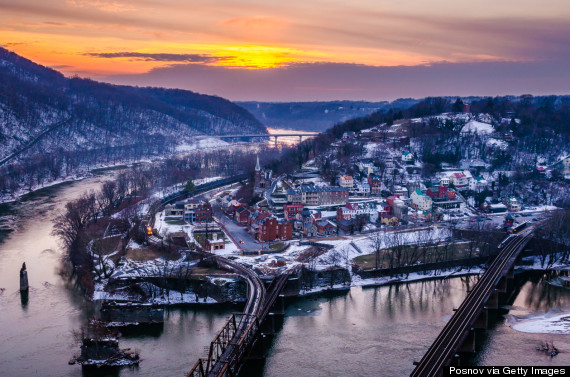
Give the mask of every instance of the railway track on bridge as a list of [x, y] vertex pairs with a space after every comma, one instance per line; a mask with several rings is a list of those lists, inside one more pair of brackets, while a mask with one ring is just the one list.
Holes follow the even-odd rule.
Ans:
[[208, 352], [206, 359], [199, 359], [186, 377], [236, 377], [244, 361], [258, 340], [261, 333], [261, 326], [286, 283], [288, 278], [287, 273], [275, 277], [267, 290], [259, 277], [251, 270], [237, 263], [222, 257], [215, 256], [220, 267], [231, 270], [241, 275], [248, 283], [248, 299], [243, 313], [232, 315], [211, 343]]
[[[267, 290], [258, 275], [252, 270], [232, 260], [206, 252], [197, 252], [207, 258], [214, 258], [219, 267], [237, 273], [247, 282], [247, 301], [243, 312], [232, 315], [211, 343], [208, 352], [207, 359], [199, 359], [187, 375], [189, 377], [235, 377], [239, 371], [245, 358], [250, 352], [258, 339], [261, 332], [261, 325], [265, 319], [287, 281], [289, 275], [285, 274], [275, 277]], [[197, 186], [194, 195], [247, 179], [247, 175], [240, 174], [228, 178]], [[149, 220], [152, 221], [155, 213], [162, 209], [167, 204], [186, 197], [186, 193], [178, 192], [152, 205], [149, 211]], [[150, 236], [146, 239], [153, 244], [158, 244], [163, 241], [154, 236]]]
[[485, 304], [493, 292], [499, 281], [512, 266], [519, 254], [532, 236], [533, 229], [527, 229], [517, 235], [510, 238], [504, 245], [487, 270], [481, 277], [441, 332], [413, 371], [410, 377], [430, 377], [442, 376], [443, 368], [449, 364], [472, 329], [474, 323], [485, 308]]

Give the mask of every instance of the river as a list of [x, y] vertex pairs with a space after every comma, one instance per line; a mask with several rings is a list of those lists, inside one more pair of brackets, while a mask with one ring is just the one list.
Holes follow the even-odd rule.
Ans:
[[[348, 375], [371, 376], [403, 376], [411, 373], [413, 360], [419, 360], [466, 294], [466, 289], [476, 278], [452, 278], [365, 289], [359, 287], [331, 296], [319, 296], [295, 299], [288, 304], [281, 329], [275, 336], [264, 364], [254, 366], [245, 372], [249, 376], [333, 376]], [[0, 227], [9, 225], [14, 231], [0, 233], [0, 323], [0, 375], [5, 376], [84, 376], [80, 366], [66, 363], [80, 349], [73, 335], [97, 312], [59, 272], [61, 250], [51, 232], [51, 220], [67, 201], [76, 198], [84, 191], [98, 188], [104, 177], [94, 177], [77, 182], [56, 186], [28, 196], [20, 203], [0, 206]], [[172, 308], [166, 311], [164, 327], [158, 329], [123, 334], [119, 346], [139, 350], [142, 360], [138, 369], [123, 368], [111, 375], [120, 376], [184, 376], [198, 358], [204, 356], [204, 350], [230, 314], [240, 308], [228, 306]], [[484, 340], [484, 347], [471, 362], [490, 365], [495, 364], [515, 365], [531, 362], [539, 363], [569, 364], [570, 342], [565, 335], [549, 335], [522, 333], [510, 328], [505, 321], [500, 321]], [[569, 290], [545, 284], [540, 275], [534, 274], [531, 280], [526, 277], [509, 313], [520, 316], [546, 312], [570, 306]], [[18, 272], [23, 261], [27, 264], [30, 282], [29, 302], [23, 304], [18, 291]], [[546, 339], [555, 343], [564, 352], [552, 359], [534, 350], [535, 345]], [[86, 375], [107, 376], [99, 370]]]

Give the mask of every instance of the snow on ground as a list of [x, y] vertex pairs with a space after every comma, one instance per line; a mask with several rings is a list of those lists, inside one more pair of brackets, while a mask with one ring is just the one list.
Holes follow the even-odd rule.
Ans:
[[[198, 243], [193, 236], [194, 229], [196, 228], [195, 225], [185, 223], [183, 224], [170, 224], [166, 221], [164, 216], [164, 212], [160, 212], [155, 215], [155, 229], [161, 237], [166, 237], [168, 234], [181, 232], [187, 235], [190, 243]], [[232, 242], [230, 237], [224, 231], [225, 237], [225, 248], [220, 250], [216, 250], [215, 254], [224, 256], [231, 255], [240, 254], [240, 248]]]
[[508, 149], [509, 144], [506, 141], [498, 139], [491, 138], [486, 142], [486, 146], [489, 147], [500, 148], [498, 149], [504, 150]]
[[[349, 265], [351, 260], [359, 256], [373, 253], [371, 238], [370, 234], [366, 235], [333, 237], [333, 239], [316, 239], [315, 242], [335, 246], [319, 257], [316, 266], [317, 269], [323, 270], [328, 268], [332, 265], [328, 261], [333, 252], [340, 254], [341, 266]], [[292, 269], [302, 264], [301, 262], [297, 262], [296, 259], [301, 253], [312, 246], [306, 245], [299, 245], [299, 241], [289, 241], [289, 247], [283, 252], [275, 255], [271, 254], [265, 254], [261, 257], [257, 256], [238, 256], [236, 259], [238, 262], [267, 268], [271, 263], [280, 259], [287, 262], [287, 268]], [[429, 228], [429, 229], [407, 232], [398, 232], [398, 235], [405, 244], [409, 244], [421, 241], [428, 233], [432, 235], [432, 240], [444, 240], [450, 236], [450, 230], [442, 228]], [[395, 240], [392, 237], [395, 232], [386, 232], [382, 247], [384, 248], [393, 246]], [[353, 242], [356, 247], [352, 246]]]
[[494, 132], [494, 129], [492, 125], [487, 123], [479, 122], [480, 121], [471, 120], [462, 128], [461, 133], [475, 133], [479, 135], [490, 134]]
[[192, 237], [191, 234], [194, 227], [191, 225], [185, 223], [183, 224], [172, 224], [166, 221], [163, 210], [162, 212], [158, 212], [155, 216], [155, 221], [154, 226], [156, 230], [160, 236], [164, 237], [172, 233], [183, 232], [189, 234], [190, 237]]
[[[373, 235], [363, 235], [355, 237], [348, 237], [338, 240], [328, 240], [318, 241], [321, 243], [332, 245], [335, 247], [319, 257], [317, 268], [325, 268], [330, 265], [326, 262], [332, 252], [339, 252], [343, 257], [347, 257], [351, 260], [359, 256], [373, 253], [372, 242]], [[447, 228], [431, 228], [425, 230], [406, 232], [397, 232], [396, 236], [394, 235], [396, 232], [385, 232], [382, 241], [382, 248], [388, 248], [394, 246], [396, 242], [402, 242], [405, 244], [411, 244], [419, 242], [423, 239], [427, 239], [429, 235], [433, 241], [442, 241], [450, 237], [451, 233]], [[356, 245], [355, 248], [352, 244]]]
[[337, 213], [336, 211], [321, 211], [321, 215], [323, 219], [333, 218], [336, 217]]
[[215, 176], [217, 177], [212, 177], [197, 179], [192, 182], [196, 185], [201, 185], [207, 183], [208, 183], [222, 179], [224, 178], [220, 176]]
[[210, 137], [203, 137], [201, 138], [196, 138], [194, 143], [187, 143], [181, 144], [176, 147], [176, 152], [188, 152], [193, 151], [199, 149], [203, 149], [220, 148], [227, 147], [229, 144], [226, 142], [216, 138]]
[[535, 315], [522, 319], [513, 318], [514, 322], [511, 326], [514, 330], [527, 333], [556, 334], [570, 334], [570, 311], [566, 311], [562, 312], [558, 311], [551, 311], [551, 312]]
[[476, 268], [466, 269], [468, 268], [455, 269], [451, 271], [443, 272], [438, 270], [432, 271], [427, 271], [425, 274], [421, 273], [411, 273], [407, 275], [403, 275], [394, 277], [384, 277], [363, 279], [356, 275], [352, 276], [353, 280], [352, 285], [355, 286], [369, 287], [386, 285], [404, 282], [408, 282], [439, 278], [448, 278], [458, 276], [463, 276], [467, 275], [480, 274], [484, 272], [484, 271], [477, 267]]
[[[206, 304], [217, 304], [218, 302], [214, 298], [208, 297], [199, 297], [193, 292], [182, 292], [171, 290], [162, 295], [153, 299], [152, 302], [163, 305], [189, 304], [193, 303]], [[121, 289], [117, 290], [112, 293], [103, 291], [103, 287], [98, 284], [97, 283], [93, 297], [94, 301], [106, 300], [123, 301], [132, 301], [136, 302], [141, 299], [137, 296], [129, 295]]]
[[127, 249], [140, 249], [143, 247], [137, 243], [132, 239], [131, 239], [127, 245]]
[[385, 144], [381, 143], [366, 143], [364, 147], [365, 147], [366, 152], [365, 153], [365, 158], [371, 158], [375, 156], [377, 152], [375, 151], [380, 150], [385, 150], [386, 148]]
[[46, 188], [64, 183], [76, 181], [80, 181], [91, 175], [89, 174], [80, 174], [68, 177], [37, 185], [33, 185], [31, 189], [29, 189], [22, 187], [9, 194], [0, 195], [0, 204], [15, 201], [19, 199], [23, 196], [32, 192]]
[[552, 205], [541, 205], [543, 206], [530, 207], [523, 210], [516, 212], [519, 213], [532, 213], [539, 212], [554, 211], [560, 208], [557, 207]]
[[[142, 217], [148, 213], [149, 207], [149, 199], [145, 199], [135, 204], [137, 205], [136, 206], [136, 211], [138, 215]], [[123, 217], [125, 213], [130, 213], [132, 206], [129, 206], [122, 210], [111, 215], [111, 218], [115, 219], [119, 219]]]
[[317, 186], [324, 186], [329, 185], [320, 177], [315, 177], [311, 178], [304, 178], [299, 180], [302, 181], [303, 184], [308, 184], [313, 183]]

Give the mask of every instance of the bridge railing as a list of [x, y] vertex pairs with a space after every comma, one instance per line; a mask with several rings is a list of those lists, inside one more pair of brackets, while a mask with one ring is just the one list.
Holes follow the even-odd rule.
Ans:
[[[250, 346], [255, 340], [258, 335], [259, 328], [259, 323], [256, 316], [242, 313], [234, 313], [228, 320], [212, 341], [210, 345], [207, 358], [205, 359], [200, 358], [187, 375], [187, 377], [206, 377], [212, 374], [219, 377], [231, 376], [235, 376], [244, 357]], [[234, 347], [228, 360], [219, 360], [227, 349]]]

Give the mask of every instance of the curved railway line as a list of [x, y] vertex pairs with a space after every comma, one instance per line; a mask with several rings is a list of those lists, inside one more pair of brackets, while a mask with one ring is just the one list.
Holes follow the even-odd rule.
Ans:
[[[231, 316], [212, 342], [210, 346], [208, 356], [205, 360], [199, 359], [187, 376], [213, 377], [236, 376], [245, 358], [257, 341], [261, 332], [260, 327], [287, 281], [289, 275], [285, 274], [275, 277], [269, 287], [270, 294], [257, 274], [252, 270], [232, 260], [205, 252], [200, 252], [204, 256], [215, 259], [219, 267], [237, 273], [247, 282], [247, 301], [243, 313]], [[248, 175], [240, 174], [220, 180], [197, 186], [193, 194], [198, 194], [246, 179]], [[149, 210], [149, 219], [152, 223], [155, 213], [162, 209], [165, 205], [186, 197], [186, 192], [177, 192], [151, 206]], [[162, 241], [151, 235], [146, 238], [152, 243], [158, 243]]]

